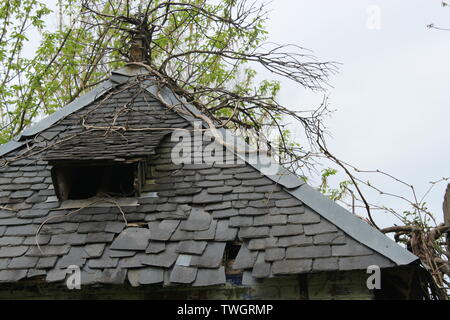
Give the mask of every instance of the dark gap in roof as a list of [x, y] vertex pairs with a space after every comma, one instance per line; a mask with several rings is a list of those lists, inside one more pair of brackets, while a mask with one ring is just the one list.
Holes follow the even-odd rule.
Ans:
[[72, 200], [87, 199], [93, 197], [103, 197], [107, 196], [120, 197], [133, 197], [139, 194], [141, 183], [137, 182], [142, 178], [139, 172], [137, 163], [124, 163], [116, 164], [96, 162], [92, 162], [88, 164], [56, 164], [52, 170], [52, 177], [57, 195], [60, 200]]

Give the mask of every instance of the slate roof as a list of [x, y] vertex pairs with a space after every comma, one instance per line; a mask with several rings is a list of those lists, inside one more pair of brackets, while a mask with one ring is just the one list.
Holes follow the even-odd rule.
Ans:
[[[248, 284], [269, 277], [313, 272], [364, 269], [374, 264], [384, 268], [408, 264], [418, 259], [391, 240], [281, 168], [273, 175], [262, 175], [259, 162], [246, 161], [229, 150], [224, 154], [239, 160], [231, 164], [196, 164], [176, 165], [171, 162], [171, 151], [176, 142], [170, 140], [169, 130], [138, 130], [132, 131], [83, 129], [82, 123], [97, 127], [113, 125], [131, 128], [192, 128], [192, 117], [168, 107], [164, 103], [180, 104], [180, 100], [169, 90], [158, 86], [147, 77], [135, 76], [143, 73], [141, 69], [125, 68], [85, 96], [27, 130], [10, 142], [0, 147], [0, 155], [7, 165], [0, 168], [0, 205], [14, 210], [0, 209], [0, 282], [11, 282], [38, 277], [48, 282], [64, 281], [68, 265], [79, 265], [82, 270], [82, 284], [110, 283], [115, 284], [129, 283], [133, 286], [152, 284], [205, 286], [223, 284], [226, 280], [223, 259], [226, 244], [238, 240], [243, 242], [233, 267], [244, 270], [243, 283]], [[140, 197], [116, 199], [120, 207], [98, 201], [81, 209], [70, 209], [70, 205], [58, 201], [52, 183], [49, 160], [74, 160], [124, 159], [136, 156], [148, 156], [157, 183], [146, 185]], [[199, 111], [183, 101], [183, 107], [194, 114]]]

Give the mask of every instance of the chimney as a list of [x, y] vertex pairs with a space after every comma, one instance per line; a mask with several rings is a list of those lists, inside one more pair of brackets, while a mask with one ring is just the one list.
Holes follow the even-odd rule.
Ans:
[[130, 48], [129, 56], [130, 62], [144, 62], [147, 60], [148, 56], [148, 47], [147, 42], [145, 38], [142, 33], [136, 33], [133, 35], [132, 42]]

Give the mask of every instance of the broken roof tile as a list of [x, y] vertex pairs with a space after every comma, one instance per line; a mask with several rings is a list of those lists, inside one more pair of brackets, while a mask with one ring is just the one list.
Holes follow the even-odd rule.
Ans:
[[137, 228], [133, 227], [129, 228], [123, 230], [113, 242], [111, 245], [111, 249], [124, 250], [145, 250], [147, 247], [150, 239], [151, 231], [145, 228]]
[[189, 216], [187, 220], [181, 222], [181, 228], [182, 230], [191, 231], [200, 231], [209, 229], [212, 219], [211, 215], [205, 211], [199, 208], [198, 208], [193, 207], [191, 211]]
[[202, 255], [198, 256], [193, 256], [191, 262], [191, 266], [195, 266], [203, 268], [218, 268], [222, 261], [225, 247], [226, 243], [224, 242], [209, 242], [205, 250]]
[[197, 274], [197, 268], [184, 266], [175, 265], [170, 274], [170, 282], [174, 283], [189, 284], [195, 281]]
[[187, 254], [192, 254], [199, 255], [203, 253], [207, 245], [207, 241], [200, 241], [188, 240], [186, 241], [180, 241], [176, 250], [177, 252]]
[[196, 279], [192, 285], [196, 287], [199, 286], [209, 286], [225, 284], [226, 280], [225, 273], [225, 268], [222, 266], [216, 269], [204, 269], [202, 268], [198, 269]]

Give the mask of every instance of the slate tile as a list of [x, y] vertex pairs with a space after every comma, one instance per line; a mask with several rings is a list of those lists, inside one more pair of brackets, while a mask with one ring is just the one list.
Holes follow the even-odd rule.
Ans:
[[84, 257], [85, 252], [83, 248], [81, 247], [71, 247], [69, 252], [68, 254], [63, 256], [57, 261], [56, 268], [64, 269], [72, 265], [75, 265], [81, 268], [85, 263], [86, 259]]
[[3, 246], [15, 246], [19, 245], [23, 243], [25, 239], [25, 237], [17, 237], [11, 236], [7, 236], [5, 237], [0, 237], [0, 247]]
[[168, 243], [167, 245], [166, 243], [166, 248], [163, 252], [155, 254], [147, 254], [143, 257], [141, 261], [143, 264], [152, 266], [169, 268], [170, 267], [174, 264], [178, 256], [178, 253], [174, 250], [176, 250], [177, 243]]
[[285, 258], [286, 250], [283, 248], [269, 248], [265, 250], [265, 260], [269, 262], [281, 260]]
[[170, 282], [174, 283], [189, 284], [195, 281], [197, 274], [197, 268], [191, 267], [181, 266], [175, 265], [170, 275]]
[[192, 203], [197, 204], [204, 204], [217, 202], [221, 202], [223, 199], [223, 195], [221, 194], [214, 194], [216, 195], [208, 194], [204, 189], [200, 194], [196, 194], [193, 198]]
[[26, 251], [26, 256], [36, 257], [55, 256], [60, 256], [64, 255], [68, 253], [70, 249], [70, 246], [66, 245], [44, 245], [46, 246], [41, 246], [40, 249], [36, 246], [29, 247], [28, 251]]
[[11, 260], [11, 258], [0, 258], [0, 270], [8, 269], [7, 268]]
[[141, 269], [129, 269], [127, 273], [127, 279], [132, 288], [139, 287], [139, 274]]
[[233, 188], [230, 186], [223, 186], [219, 187], [215, 187], [207, 188], [207, 192], [210, 194], [222, 194], [229, 193], [233, 191]]
[[[51, 269], [53, 270], [49, 270], [46, 274], [46, 282], [52, 283], [55, 282], [60, 282], [64, 280], [66, 278], [67, 274], [67, 270], [63, 269]], [[84, 277], [82, 275], [82, 282]]]
[[142, 258], [146, 256], [142, 253], [138, 253], [133, 256], [129, 257], [122, 257], [120, 260], [119, 264], [119, 268], [137, 268], [146, 266], [142, 263]]
[[314, 236], [314, 244], [334, 244], [341, 245], [346, 243], [346, 236], [339, 232], [332, 232], [334, 233], [329, 233], [319, 234]]
[[145, 252], [148, 253], [159, 253], [165, 250], [166, 244], [165, 246], [165, 242], [161, 241], [155, 241], [151, 240]]
[[0, 258], [8, 258], [19, 257], [23, 255], [28, 249], [30, 247], [26, 246], [13, 246], [11, 247], [0, 247]]
[[204, 206], [204, 210], [208, 211], [217, 210], [221, 210], [231, 208], [231, 201], [225, 201], [223, 202], [211, 204], [208, 204]]
[[115, 239], [111, 245], [111, 249], [126, 250], [144, 250], [147, 248], [150, 238], [150, 230], [143, 228], [127, 228], [119, 234], [119, 236]]
[[37, 263], [36, 268], [39, 269], [49, 269], [54, 267], [58, 258], [57, 256], [53, 256], [51, 257], [40, 257]]
[[294, 247], [288, 247], [286, 253], [286, 258], [289, 259], [310, 258], [325, 257], [330, 257], [331, 255], [331, 247], [328, 245], [314, 245], [316, 246]]
[[191, 239], [198, 240], [212, 240], [216, 237], [215, 236], [217, 225], [217, 220], [212, 220], [210, 226], [207, 230], [201, 231], [195, 231], [193, 234], [193, 238]]
[[251, 216], [234, 216], [236, 217], [231, 217], [229, 220], [229, 226], [232, 227], [246, 227], [253, 226], [253, 219], [255, 219]]
[[120, 258], [131, 257], [136, 255], [136, 253], [135, 251], [125, 250], [120, 250], [108, 249], [108, 256], [112, 258]]
[[220, 219], [225, 218], [237, 216], [239, 213], [240, 212], [236, 209], [230, 208], [226, 209], [220, 210], [214, 210], [212, 213], [212, 217], [216, 219]]
[[230, 228], [229, 225], [229, 220], [219, 220], [217, 223], [216, 233], [215, 238], [216, 241], [232, 241], [236, 239], [238, 230], [235, 228]]
[[381, 268], [386, 268], [395, 266], [391, 261], [385, 258], [378, 254], [373, 254], [366, 256], [344, 257], [339, 258], [339, 270], [345, 271], [350, 270], [366, 270], [368, 266], [373, 265], [379, 266]]
[[255, 216], [254, 219], [254, 226], [263, 226], [282, 225], [286, 225], [287, 223], [287, 216], [285, 215], [272, 215], [268, 214], [268, 215], [259, 216]]
[[1, 270], [0, 273], [0, 282], [16, 282], [26, 277], [27, 273], [27, 270]]
[[265, 238], [264, 237], [269, 237], [269, 227], [241, 227], [238, 233], [238, 237], [242, 239]]
[[77, 233], [88, 233], [101, 232], [105, 230], [106, 226], [106, 222], [87, 222], [83, 223], [80, 223], [77, 231], [79, 232]]
[[138, 282], [143, 285], [150, 284], [162, 283], [164, 280], [164, 271], [162, 268], [152, 267], [147, 267], [145, 268], [139, 269], [139, 277]]
[[275, 237], [299, 235], [304, 233], [304, 230], [302, 225], [290, 224], [286, 225], [280, 225], [272, 226], [271, 229], [271, 235]]
[[339, 270], [338, 263], [338, 258], [336, 257], [332, 257], [328, 258], [318, 258], [314, 259], [313, 264], [313, 271], [335, 271]]
[[84, 246], [85, 254], [83, 257], [88, 258], [96, 258], [102, 256], [103, 252], [105, 248], [105, 244], [88, 244]]
[[257, 186], [270, 185], [274, 183], [266, 177], [263, 177], [263, 178], [247, 180], [243, 180], [242, 183], [243, 186]]
[[263, 250], [267, 248], [270, 248], [277, 247], [277, 243], [276, 245], [277, 239], [275, 238], [261, 238], [257, 239], [253, 239], [249, 240], [248, 244], [248, 248], [251, 250]]
[[193, 287], [209, 286], [225, 284], [226, 282], [225, 272], [225, 268], [222, 266], [216, 269], [201, 269], [203, 268], [198, 269], [196, 279], [192, 285]]
[[197, 241], [189, 240], [187, 241], [180, 241], [176, 250], [177, 252], [185, 254], [192, 254], [199, 255], [203, 253], [207, 245], [207, 241]]
[[346, 240], [346, 244], [342, 245], [333, 245], [332, 248], [332, 255], [335, 256], [353, 256], [370, 255], [374, 253], [375, 252], [358, 242], [347, 236]]
[[274, 275], [284, 275], [291, 274], [306, 273], [311, 271], [312, 265], [312, 259], [303, 259], [299, 260], [285, 260], [277, 261], [273, 262], [271, 270]]
[[265, 278], [269, 277], [270, 273], [271, 264], [266, 261], [267, 260], [264, 252], [259, 252], [255, 263], [252, 270], [252, 276], [255, 278]]
[[88, 267], [94, 269], [115, 268], [119, 265], [118, 264], [119, 259], [117, 258], [111, 258], [106, 254], [106, 250], [105, 250], [100, 258], [89, 259], [88, 262]]
[[201, 256], [193, 256], [191, 262], [191, 266], [194, 266], [204, 268], [218, 268], [222, 261], [225, 247], [226, 243], [224, 242], [210, 242]]
[[278, 237], [278, 246], [281, 247], [302, 246], [309, 246], [313, 244], [313, 236], [298, 235], [294, 236]]
[[11, 261], [8, 266], [8, 269], [27, 269], [34, 268], [36, 265], [39, 258], [37, 257], [30, 257], [22, 256], [20, 257], [12, 258]]
[[86, 241], [86, 243], [108, 243], [112, 241], [114, 237], [114, 234], [112, 233], [99, 232], [95, 233], [91, 233], [87, 234]]
[[339, 231], [338, 230], [334, 225], [323, 219], [322, 219], [320, 223], [314, 224], [310, 224], [304, 225], [305, 234], [308, 235], [313, 235], [327, 233]]
[[250, 251], [248, 248], [246, 243], [243, 243], [237, 255], [233, 265], [233, 269], [248, 269], [253, 268], [254, 265], [257, 257], [258, 252], [256, 251]]
[[200, 231], [209, 229], [212, 219], [211, 215], [205, 211], [199, 208], [192, 208], [191, 212], [187, 220], [182, 222], [181, 223], [181, 230], [192, 231]]
[[180, 224], [180, 220], [164, 220], [160, 222], [157, 221], [148, 223], [150, 233], [149, 240], [165, 241], [169, 240], [172, 235]]

